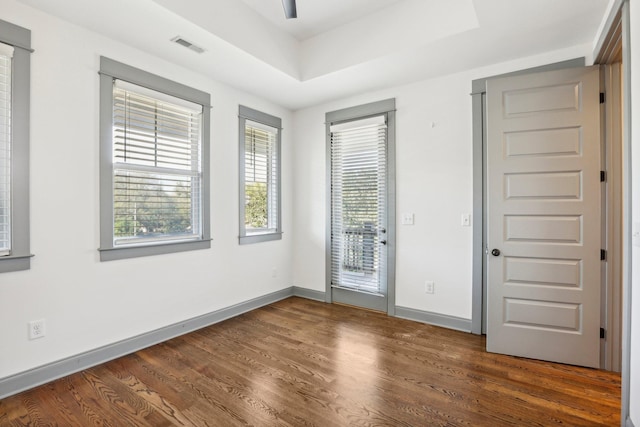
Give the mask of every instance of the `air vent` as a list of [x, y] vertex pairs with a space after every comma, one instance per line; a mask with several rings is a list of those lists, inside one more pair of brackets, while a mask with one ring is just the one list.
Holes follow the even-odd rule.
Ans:
[[199, 54], [204, 52], [205, 50], [202, 48], [190, 42], [179, 36], [175, 36], [171, 41], [183, 46]]

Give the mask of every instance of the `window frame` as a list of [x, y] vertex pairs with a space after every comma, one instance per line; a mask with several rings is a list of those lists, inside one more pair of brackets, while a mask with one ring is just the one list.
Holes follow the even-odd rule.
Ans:
[[[100, 60], [100, 224], [100, 261], [107, 261], [179, 252], [211, 248], [210, 219], [210, 198], [209, 194], [210, 168], [210, 94], [102, 56]], [[200, 239], [172, 241], [173, 240], [147, 242], [128, 245], [114, 245], [114, 199], [113, 176], [114, 171], [113, 150], [113, 85], [114, 79], [120, 80], [202, 105], [202, 126], [201, 146], [202, 178], [201, 182], [202, 230]]]
[[29, 178], [30, 104], [30, 56], [33, 51], [31, 47], [31, 31], [6, 21], [0, 19], [0, 42], [14, 47], [12, 62], [11, 133], [11, 181], [12, 185], [11, 194], [11, 235], [12, 239], [10, 253], [0, 258], [0, 273], [31, 269], [30, 234]]
[[[281, 147], [282, 119], [245, 106], [241, 105], [239, 107], [239, 221], [239, 241], [240, 245], [257, 243], [282, 239], [281, 186]], [[247, 120], [271, 127], [278, 130], [275, 141], [276, 163], [276, 210], [276, 226], [275, 231], [270, 232], [248, 233], [245, 224], [245, 157], [246, 137], [245, 133]]]

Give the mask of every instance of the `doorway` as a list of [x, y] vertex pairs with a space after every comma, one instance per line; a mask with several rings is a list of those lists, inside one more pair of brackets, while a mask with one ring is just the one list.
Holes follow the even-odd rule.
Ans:
[[[602, 267], [601, 308], [601, 319], [599, 363], [597, 367], [617, 371], [623, 370], [621, 351], [623, 336], [622, 324], [624, 307], [622, 295], [624, 287], [624, 277], [623, 262], [625, 250], [623, 232], [625, 221], [622, 214], [627, 207], [623, 205], [624, 194], [622, 168], [624, 158], [622, 116], [623, 112], [622, 103], [621, 49], [610, 46], [606, 57], [597, 59], [599, 63], [614, 64], [601, 66], [601, 91], [606, 93], [606, 103], [601, 106], [603, 122], [602, 127], [602, 137], [605, 142], [602, 147], [602, 178], [607, 181], [602, 190], [602, 247], [607, 251], [601, 255], [607, 258]], [[476, 143], [487, 139], [485, 123], [486, 119], [486, 84], [488, 79], [481, 79], [473, 82], [474, 133], [474, 211], [476, 217], [488, 218], [484, 195], [488, 194], [485, 179], [487, 175], [486, 164], [486, 145]], [[487, 264], [491, 249], [486, 244], [488, 231], [484, 220], [483, 229], [474, 229], [474, 294], [472, 332], [477, 334], [486, 333], [487, 305]], [[513, 73], [504, 76], [511, 76], [584, 66], [584, 59], [577, 59]]]
[[327, 302], [341, 303], [394, 314], [395, 298], [395, 169], [395, 99], [382, 101], [327, 113], [326, 117], [328, 174], [327, 183], [329, 188], [327, 214], [329, 219], [327, 237]]

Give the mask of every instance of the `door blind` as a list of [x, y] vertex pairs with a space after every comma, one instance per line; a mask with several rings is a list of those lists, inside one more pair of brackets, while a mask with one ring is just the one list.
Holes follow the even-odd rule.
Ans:
[[7, 45], [0, 43], [0, 256], [9, 255], [11, 250], [11, 109], [11, 77], [13, 48]]
[[277, 138], [278, 129], [252, 121], [246, 119], [245, 124], [245, 224], [247, 234], [275, 232], [277, 228], [278, 210], [278, 203]]
[[201, 233], [201, 128], [202, 106], [134, 85], [116, 80], [113, 95], [114, 216], [114, 244], [121, 244], [191, 238], [199, 238]]
[[386, 276], [386, 268], [383, 242], [386, 225], [386, 152], [387, 129], [384, 115], [366, 119], [352, 121], [331, 126], [331, 162], [332, 228], [331, 232], [332, 256], [332, 285], [374, 293], [383, 293], [381, 278]]

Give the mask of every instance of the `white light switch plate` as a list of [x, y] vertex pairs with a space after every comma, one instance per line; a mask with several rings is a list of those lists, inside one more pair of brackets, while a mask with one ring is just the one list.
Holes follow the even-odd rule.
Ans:
[[461, 225], [467, 227], [469, 227], [471, 224], [471, 214], [462, 214], [461, 219]]

